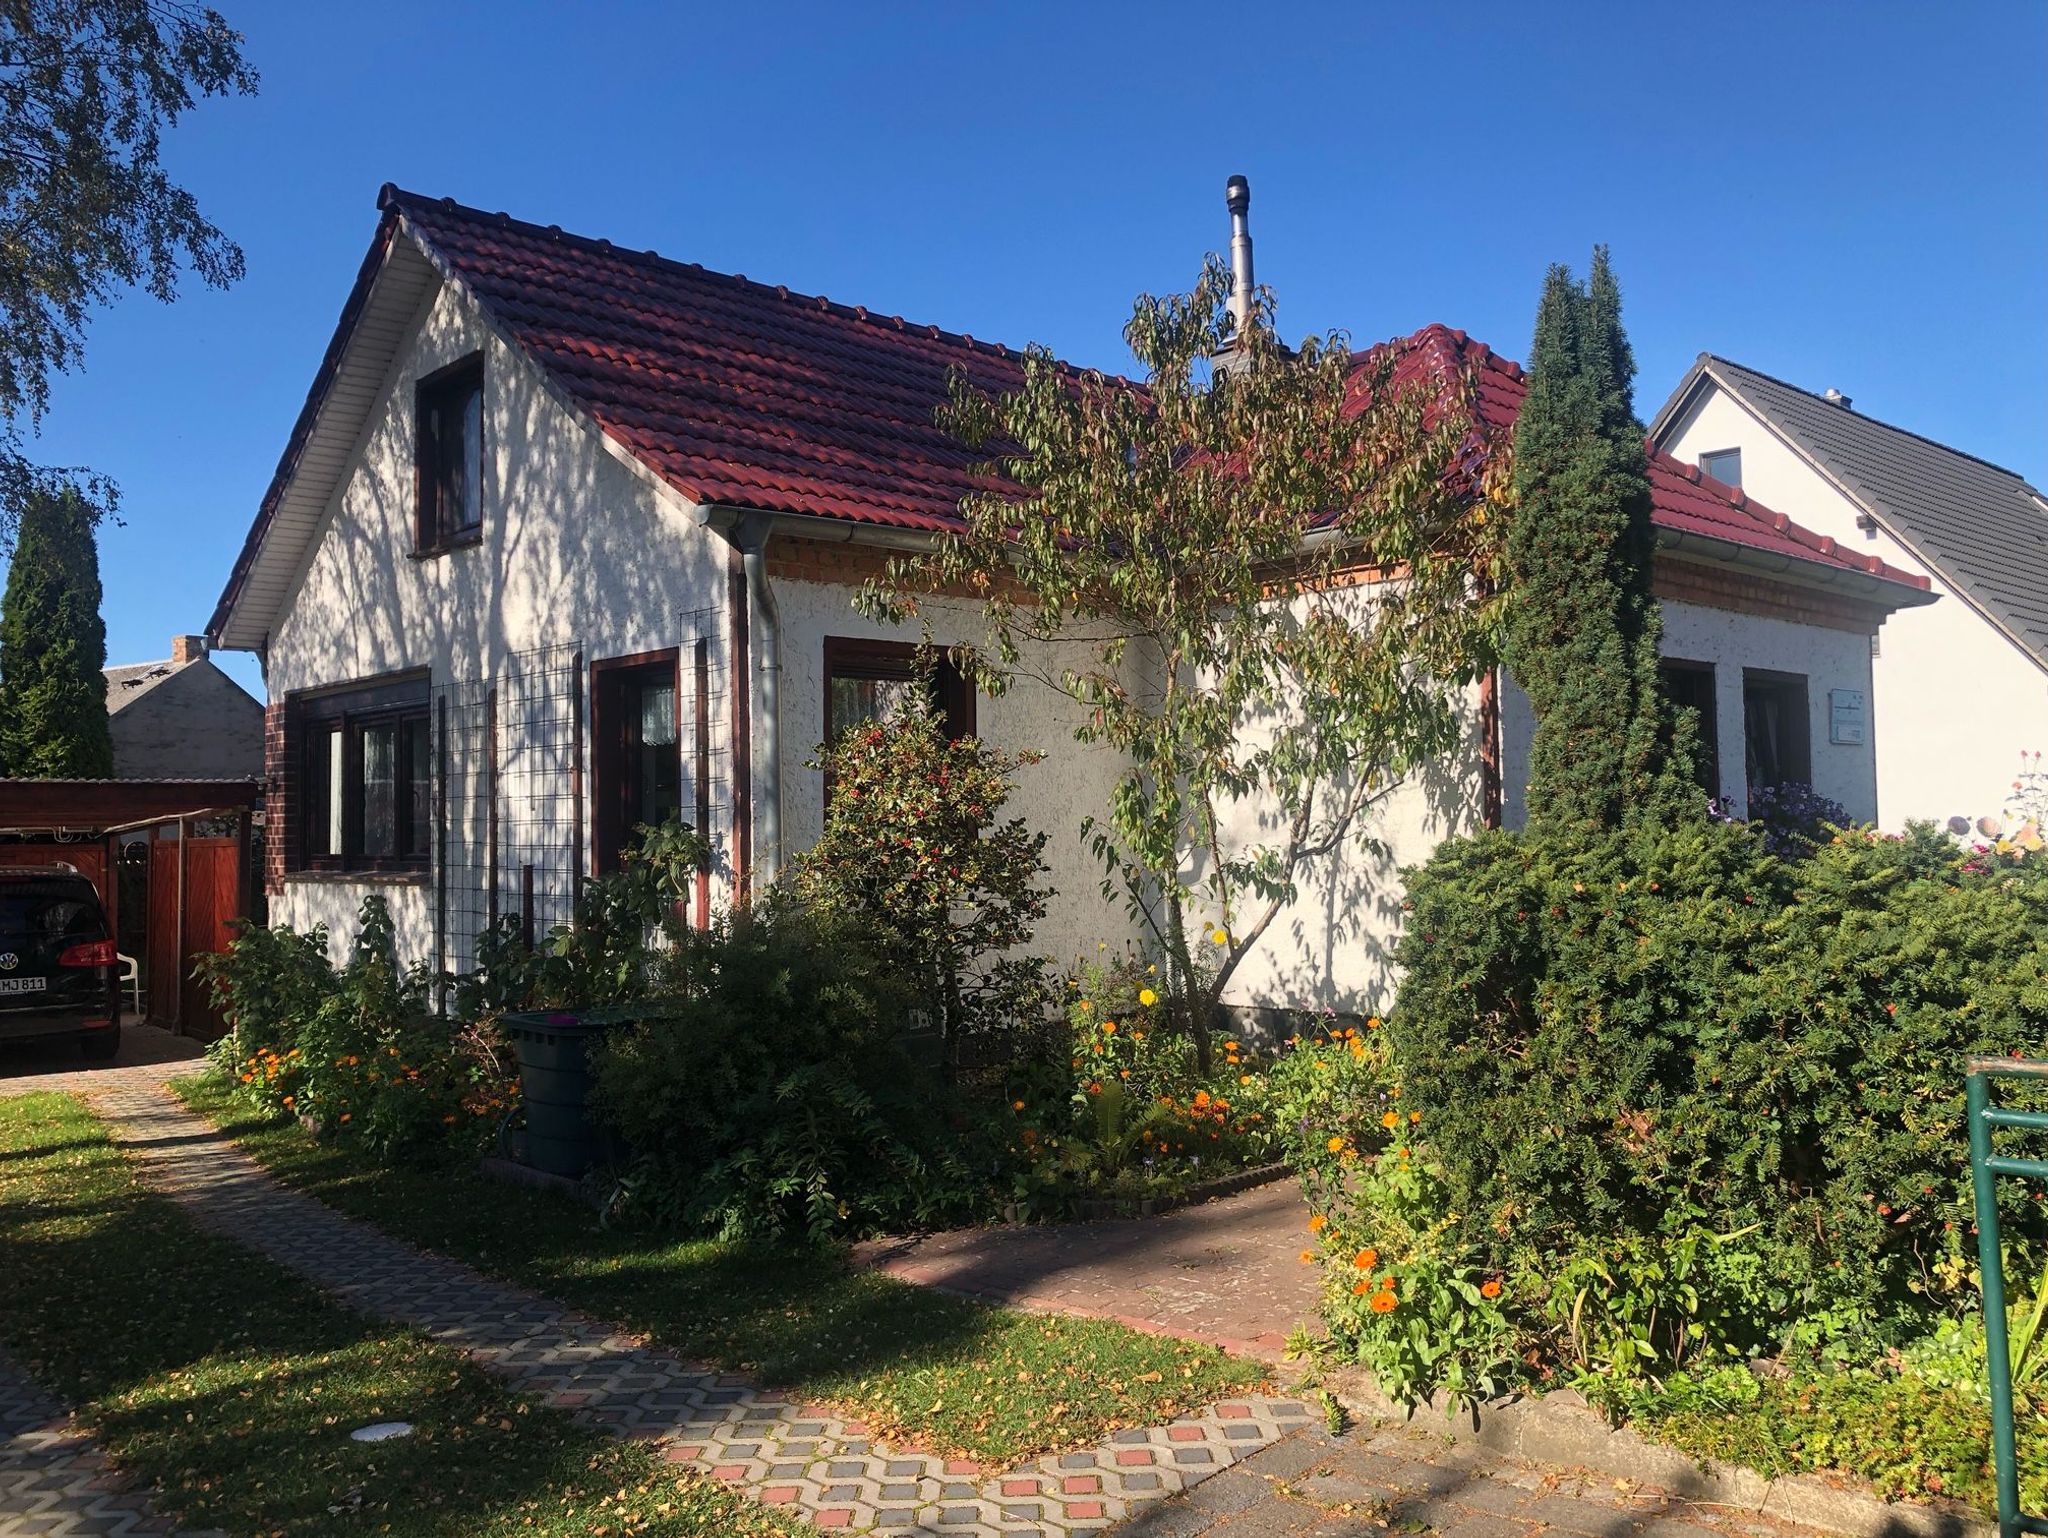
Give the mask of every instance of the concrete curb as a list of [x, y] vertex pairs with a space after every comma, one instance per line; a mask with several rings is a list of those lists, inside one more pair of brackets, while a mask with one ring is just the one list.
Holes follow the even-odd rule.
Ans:
[[1404, 1423], [1425, 1431], [1433, 1419], [1448, 1439], [1529, 1461], [1586, 1469], [1609, 1477], [1660, 1486], [1686, 1501], [1731, 1507], [1858, 1538], [1996, 1538], [1997, 1522], [1960, 1504], [1885, 1501], [1867, 1488], [1810, 1474], [1771, 1479], [1750, 1469], [1702, 1460], [1646, 1438], [1631, 1429], [1612, 1427], [1578, 1395], [1566, 1389], [1540, 1398], [1515, 1399], [1450, 1417], [1440, 1405], [1419, 1407], [1412, 1415], [1379, 1392], [1364, 1369], [1342, 1368], [1327, 1374], [1327, 1385], [1347, 1411], [1363, 1420]]

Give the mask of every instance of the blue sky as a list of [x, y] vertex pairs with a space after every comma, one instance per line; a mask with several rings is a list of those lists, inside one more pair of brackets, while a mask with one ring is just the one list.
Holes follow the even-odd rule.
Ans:
[[170, 166], [247, 253], [248, 277], [227, 293], [195, 291], [171, 308], [132, 295], [94, 320], [83, 372], [59, 382], [39, 454], [112, 472], [124, 486], [126, 523], [101, 541], [111, 661], [166, 656], [170, 634], [203, 626], [273, 470], [375, 223], [375, 190], [384, 180], [1013, 344], [1036, 340], [1079, 362], [1123, 366], [1119, 329], [1135, 292], [1186, 287], [1203, 252], [1226, 244], [1225, 177], [1250, 176], [1259, 276], [1277, 290], [1283, 331], [1343, 328], [1364, 341], [1440, 320], [1523, 356], [1544, 266], [1611, 245], [1640, 366], [1637, 410], [1648, 418], [1699, 350], [1713, 350], [1810, 388], [1841, 387], [1863, 409], [2048, 482], [2048, 7], [2023, 0], [1956, 3], [1637, 5], [1490, 3], [931, 5], [264, 3], [219, 0], [264, 79], [257, 99], [205, 104], [168, 139]]

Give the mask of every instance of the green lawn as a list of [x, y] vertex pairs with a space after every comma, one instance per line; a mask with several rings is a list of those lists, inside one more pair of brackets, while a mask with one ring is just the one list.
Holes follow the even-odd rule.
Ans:
[[[665, 1534], [683, 1538], [759, 1538], [805, 1530], [698, 1478], [680, 1478], [653, 1453], [521, 1400], [452, 1350], [350, 1312], [271, 1262], [198, 1228], [169, 1202], [141, 1189], [97, 1121], [69, 1096], [38, 1095], [0, 1101], [0, 1271], [8, 1280], [0, 1339], [19, 1365], [76, 1408], [124, 1470], [159, 1487], [161, 1504], [187, 1524], [247, 1535], [467, 1538], [471, 1535]], [[412, 1438], [368, 1446], [348, 1440], [351, 1428], [385, 1419], [408, 1419], [419, 1429]]]
[[748, 1373], [765, 1385], [854, 1413], [880, 1436], [1005, 1465], [1046, 1452], [1093, 1444], [1117, 1428], [1157, 1422], [1260, 1383], [1264, 1369], [1211, 1348], [1149, 1336], [1109, 1322], [1029, 1315], [968, 1301], [852, 1269], [838, 1252], [815, 1250], [770, 1252], [599, 1227], [591, 1213], [557, 1198], [485, 1180], [466, 1168], [390, 1171], [344, 1144], [312, 1142], [295, 1126], [255, 1118], [210, 1080], [187, 1080], [176, 1086], [189, 1104], [222, 1125], [282, 1180], [423, 1247], [453, 1256], [640, 1332], [685, 1359]]

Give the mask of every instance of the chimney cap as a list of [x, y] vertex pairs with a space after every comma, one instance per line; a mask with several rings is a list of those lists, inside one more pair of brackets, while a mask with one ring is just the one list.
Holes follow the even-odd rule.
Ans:
[[1248, 213], [1250, 196], [1248, 179], [1242, 175], [1233, 175], [1227, 180], [1226, 199], [1228, 211], [1234, 215]]
[[1832, 404], [1846, 410], [1851, 409], [1853, 404], [1852, 399], [1837, 388], [1831, 386], [1823, 393], [1823, 399]]

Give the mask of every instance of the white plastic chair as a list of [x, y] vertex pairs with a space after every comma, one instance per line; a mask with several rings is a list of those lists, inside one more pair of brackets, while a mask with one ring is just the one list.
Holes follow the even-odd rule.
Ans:
[[117, 952], [117, 960], [121, 963], [120, 982], [127, 987], [130, 997], [131, 1011], [138, 1020], [143, 1016], [142, 990], [139, 973], [139, 965], [136, 958]]

